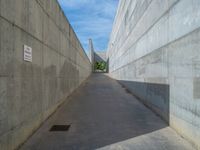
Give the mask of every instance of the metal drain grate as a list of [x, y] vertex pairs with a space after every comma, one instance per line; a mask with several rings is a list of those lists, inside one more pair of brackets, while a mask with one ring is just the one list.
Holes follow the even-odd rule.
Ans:
[[50, 130], [51, 132], [54, 131], [68, 131], [71, 125], [54, 125], [50, 128], [49, 132]]

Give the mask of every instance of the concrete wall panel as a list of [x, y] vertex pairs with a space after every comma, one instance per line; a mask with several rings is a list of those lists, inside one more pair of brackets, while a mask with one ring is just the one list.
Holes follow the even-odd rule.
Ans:
[[14, 45], [13, 46], [14, 38], [13, 40], [14, 32], [14, 27], [3, 19], [1, 17], [0, 20], [0, 33], [1, 31], [0, 38], [0, 70], [0, 76], [12, 76], [13, 74], [13, 61], [14, 51], [13, 53]]
[[[197, 149], [200, 149], [199, 141], [200, 141], [200, 112], [199, 108], [200, 102], [199, 92], [200, 88], [199, 85], [200, 47], [199, 43], [200, 37], [200, 24], [199, 19], [200, 9], [199, 11], [200, 1], [196, 0], [154, 0], [150, 1], [146, 0], [142, 1], [138, 0], [130, 2], [121, 0], [111, 34], [107, 55], [110, 63], [109, 65], [110, 75], [114, 78], [118, 80], [147, 105], [151, 108], [167, 121], [170, 125], [173, 128], [192, 143]], [[135, 17], [131, 18], [130, 12]]]
[[[30, 136], [49, 115], [53, 113], [56, 109], [67, 97], [72, 92], [91, 74], [91, 64], [80, 43], [59, 5], [56, 0], [47, 1], [35, 0], [28, 1], [26, 0], [13, 1], [7, 0], [0, 0], [0, 108], [0, 149], [9, 150], [17, 148], [21, 144]], [[32, 48], [32, 62], [23, 61], [23, 48], [25, 44]]]

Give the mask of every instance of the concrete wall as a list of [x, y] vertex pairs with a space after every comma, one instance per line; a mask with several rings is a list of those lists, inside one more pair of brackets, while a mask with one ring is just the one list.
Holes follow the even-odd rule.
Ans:
[[110, 75], [114, 78], [118, 80], [146, 104], [163, 117], [171, 126], [200, 150], [200, 65], [200, 0], [120, 0], [120, 2], [109, 43], [107, 55], [109, 58], [109, 65]]
[[[91, 74], [91, 65], [77, 37], [63, 13], [56, 0], [0, 0], [0, 150], [9, 150], [13, 149], [26, 140], [29, 135], [53, 112], [66, 98], [74, 90]], [[33, 53], [33, 62], [27, 62], [23, 61], [23, 46], [24, 44], [32, 47]]]
[[94, 48], [92, 39], [89, 39], [89, 53], [88, 53], [90, 61], [92, 65], [92, 73], [94, 70]]
[[104, 51], [95, 51], [94, 53], [95, 57], [94, 55], [95, 62], [99, 62], [103, 61], [107, 62], [106, 52]]

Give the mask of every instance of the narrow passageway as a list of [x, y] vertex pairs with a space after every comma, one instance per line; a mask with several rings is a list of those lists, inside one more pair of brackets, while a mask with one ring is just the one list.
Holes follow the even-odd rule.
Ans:
[[[141, 150], [150, 149], [166, 150], [170, 149], [175, 150], [185, 150], [192, 149], [188, 143], [178, 135], [163, 121], [156, 115], [142, 104], [133, 96], [129, 93], [116, 81], [112, 79], [106, 74], [93, 74], [90, 78], [69, 97], [66, 101], [40, 128], [21, 148], [23, 150], [88, 150], [97, 149], [111, 144], [115, 144], [102, 149], [130, 149]], [[71, 125], [68, 131], [58, 132], [50, 132], [49, 129], [54, 125], [65, 125], [70, 124]], [[126, 144], [123, 148], [124, 140]]]

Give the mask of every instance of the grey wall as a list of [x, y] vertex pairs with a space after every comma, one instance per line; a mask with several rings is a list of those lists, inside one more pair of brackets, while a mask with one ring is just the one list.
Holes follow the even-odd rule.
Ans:
[[94, 54], [94, 58], [96, 62], [100, 62], [103, 61], [107, 62], [106, 52], [104, 51], [95, 51]]
[[[60, 8], [56, 0], [0, 0], [0, 150], [9, 150], [13, 149], [26, 140], [29, 135], [65, 100], [67, 96], [79, 86], [91, 73], [91, 65], [81, 45], [69, 23]], [[33, 63], [23, 61], [23, 45], [25, 44], [33, 48]]]
[[170, 125], [174, 129], [200, 150], [200, 76], [200, 5], [200, 0], [120, 0], [120, 2], [109, 43], [107, 55], [109, 58], [109, 65], [110, 75], [114, 78], [118, 80], [145, 103], [164, 118]]
[[92, 65], [92, 73], [94, 70], [94, 48], [92, 39], [89, 39], [89, 53], [88, 53], [90, 61]]

